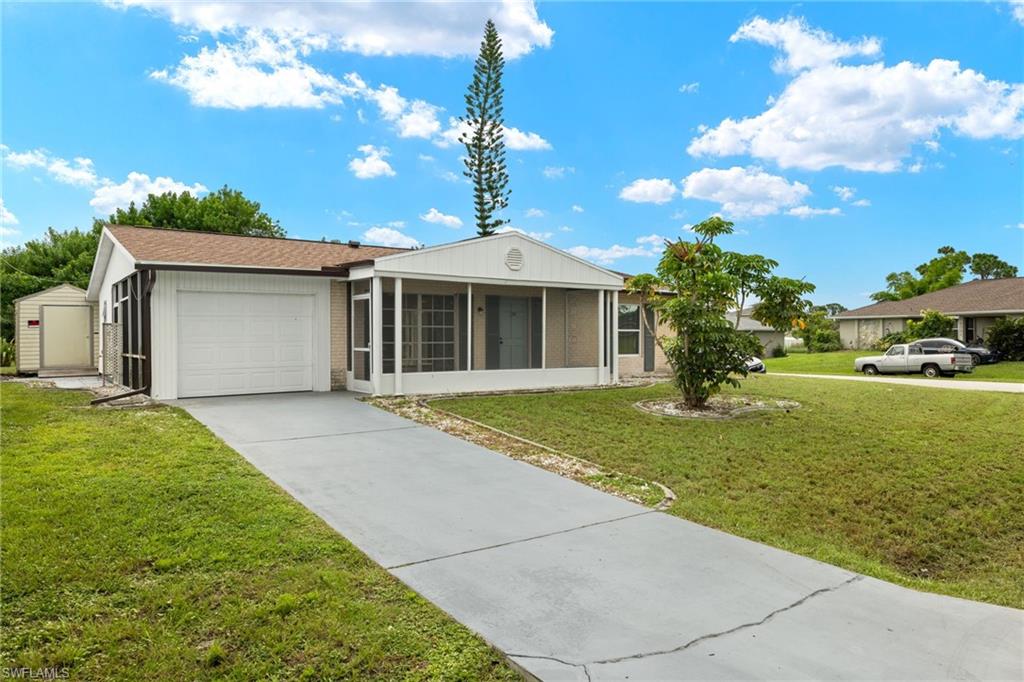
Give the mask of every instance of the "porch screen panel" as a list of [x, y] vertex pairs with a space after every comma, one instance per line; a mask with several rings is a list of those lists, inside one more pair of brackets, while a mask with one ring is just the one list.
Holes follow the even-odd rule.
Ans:
[[[456, 303], [454, 295], [404, 294], [402, 298], [402, 344], [401, 355], [403, 372], [423, 372], [452, 371], [456, 369], [457, 349]], [[383, 363], [382, 367], [383, 373], [394, 373], [395, 336], [394, 331], [394, 294], [385, 294], [383, 299], [382, 342]]]

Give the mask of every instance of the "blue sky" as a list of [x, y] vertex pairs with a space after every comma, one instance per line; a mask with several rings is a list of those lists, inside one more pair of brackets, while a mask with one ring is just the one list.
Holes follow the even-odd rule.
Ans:
[[338, 5], [321, 3], [229, 4], [133, 1], [128, 4], [2, 4], [3, 228], [5, 244], [36, 237], [48, 227], [82, 226], [149, 191], [213, 189], [226, 184], [256, 199], [295, 237], [434, 244], [472, 235], [471, 192], [461, 178], [460, 145], [451, 143], [484, 20], [493, 16], [506, 43], [506, 118], [512, 198], [507, 216], [515, 227], [615, 269], [635, 272], [652, 269], [659, 240], [686, 235], [686, 227], [718, 212], [735, 221], [739, 233], [725, 239], [726, 247], [775, 257], [782, 273], [816, 283], [815, 301], [862, 305], [890, 271], [913, 268], [946, 243], [971, 252], [993, 252], [1024, 269], [1024, 5], [999, 3], [653, 3], [497, 3]]

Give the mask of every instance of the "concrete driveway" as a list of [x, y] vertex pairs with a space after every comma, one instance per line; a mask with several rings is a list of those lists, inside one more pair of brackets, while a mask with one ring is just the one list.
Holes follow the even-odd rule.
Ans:
[[819, 379], [885, 383], [957, 390], [1010, 393], [1024, 393], [1024, 383], [987, 381], [959, 380], [953, 378], [939, 379], [916, 378], [905, 376], [888, 375], [884, 376], [840, 375], [793, 373], [776, 372], [773, 376], [793, 377]]
[[177, 402], [270, 477], [400, 579], [496, 646], [526, 671], [544, 680], [756, 679], [1024, 679], [1024, 611], [912, 591], [652, 511], [360, 403], [349, 394], [325, 393], [195, 399]]

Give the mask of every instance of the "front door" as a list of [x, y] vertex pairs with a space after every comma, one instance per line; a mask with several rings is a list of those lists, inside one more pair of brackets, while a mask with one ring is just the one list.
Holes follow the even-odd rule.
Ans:
[[90, 306], [56, 305], [43, 305], [42, 309], [41, 340], [41, 367], [46, 368], [88, 368], [93, 366], [92, 347], [92, 314]]
[[887, 352], [881, 360], [879, 369], [885, 373], [905, 373], [907, 370], [907, 358], [904, 346], [893, 346]]
[[501, 297], [499, 307], [499, 369], [520, 369], [529, 367], [528, 325], [529, 313], [529, 299], [521, 298]]

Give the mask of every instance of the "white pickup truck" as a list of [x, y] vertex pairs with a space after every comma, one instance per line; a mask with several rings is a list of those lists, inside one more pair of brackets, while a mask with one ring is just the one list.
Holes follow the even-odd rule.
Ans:
[[862, 357], [855, 359], [855, 371], [862, 372], [867, 375], [908, 373], [922, 373], [928, 377], [950, 376], [960, 372], [968, 373], [973, 371], [972, 356], [967, 353], [955, 352], [936, 354], [926, 354], [920, 346], [913, 344], [899, 344], [891, 346], [884, 355]]

